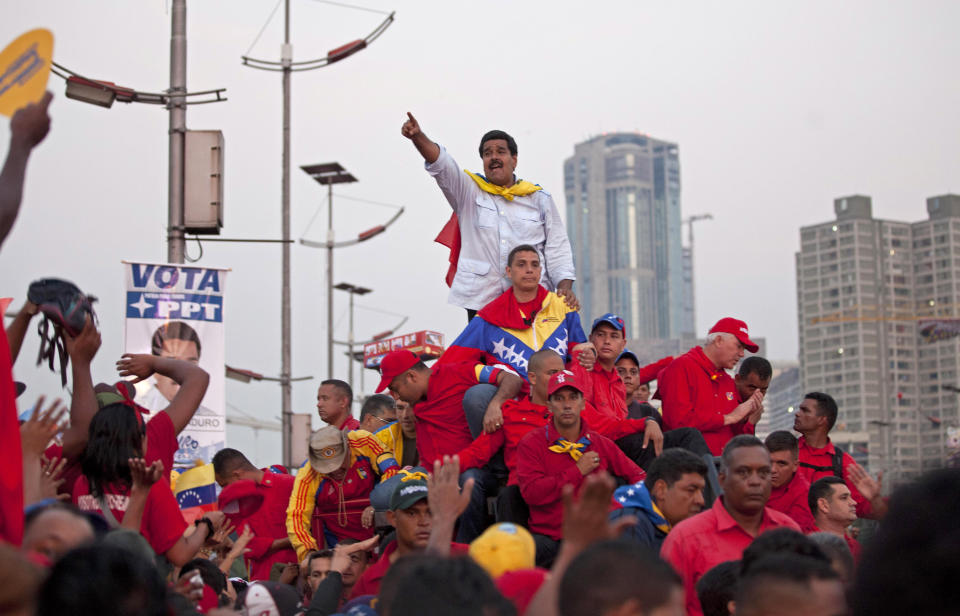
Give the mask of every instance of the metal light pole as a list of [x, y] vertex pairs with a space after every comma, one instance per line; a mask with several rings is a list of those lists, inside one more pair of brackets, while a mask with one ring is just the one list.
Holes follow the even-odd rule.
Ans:
[[291, 444], [292, 434], [291, 333], [291, 292], [290, 288], [291, 270], [290, 231], [290, 160], [291, 78], [292, 46], [290, 42], [290, 15], [289, 0], [285, 0], [285, 8], [284, 43], [281, 50], [283, 107], [282, 120], [282, 231], [281, 332], [281, 370], [280, 379], [282, 410], [281, 414], [282, 430], [282, 452], [285, 466], [293, 465]]
[[241, 57], [244, 65], [261, 70], [282, 72], [283, 94], [282, 204], [282, 222], [283, 244], [282, 268], [281, 345], [282, 362], [281, 371], [283, 446], [284, 463], [289, 467], [292, 463], [292, 439], [291, 338], [290, 278], [290, 250], [289, 246], [290, 230], [290, 128], [291, 72], [296, 71], [305, 71], [323, 67], [343, 59], [365, 48], [383, 33], [393, 21], [394, 16], [391, 12], [374, 31], [363, 39], [359, 39], [330, 51], [324, 58], [293, 63], [292, 45], [290, 41], [290, 1], [285, 0], [284, 37], [280, 62], [260, 60], [246, 56]]
[[353, 285], [349, 283], [340, 283], [334, 286], [335, 289], [345, 291], [349, 293], [349, 331], [348, 336], [349, 378], [348, 383], [353, 388], [353, 376], [354, 372], [353, 365], [354, 361], [353, 350], [355, 338], [354, 331], [354, 295], [364, 295], [371, 292], [372, 289]]
[[173, 0], [170, 52], [170, 83], [168, 107], [169, 112], [168, 229], [168, 263], [184, 263], [185, 240], [184, 235], [184, 145], [186, 126], [186, 37], [186, 0]]
[[302, 170], [318, 183], [328, 187], [328, 219], [327, 240], [325, 244], [327, 251], [327, 365], [328, 379], [334, 378], [333, 369], [333, 287], [333, 251], [335, 247], [335, 234], [333, 228], [333, 213], [332, 188], [333, 184], [353, 183], [359, 181], [352, 174], [346, 171], [344, 167], [337, 162], [301, 166]]

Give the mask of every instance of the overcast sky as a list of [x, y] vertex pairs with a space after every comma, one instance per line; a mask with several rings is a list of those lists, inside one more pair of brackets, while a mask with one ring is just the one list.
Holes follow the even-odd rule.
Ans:
[[[953, 2], [465, 2], [362, 0], [365, 7], [397, 12], [395, 24], [367, 50], [329, 68], [293, 75], [292, 237], [324, 240], [326, 209], [303, 235], [326, 195], [297, 167], [338, 159], [361, 181], [338, 192], [346, 196], [405, 205], [408, 210], [386, 234], [359, 246], [337, 251], [334, 278], [375, 289], [358, 304], [411, 317], [403, 331], [438, 329], [451, 341], [465, 324], [464, 311], [446, 304], [446, 249], [431, 242], [450, 210], [410, 144], [398, 134], [406, 110], [415, 113], [427, 135], [447, 147], [463, 166], [480, 169], [475, 147], [483, 131], [502, 127], [519, 140], [519, 175], [546, 187], [564, 212], [562, 163], [576, 143], [604, 131], [635, 130], [680, 144], [683, 215], [710, 212], [715, 219], [697, 226], [696, 279], [698, 334], [722, 316], [737, 315], [767, 341], [771, 359], [797, 358], [797, 324], [794, 261], [800, 226], [832, 219], [832, 199], [851, 194], [872, 195], [875, 216], [913, 221], [926, 217], [924, 198], [960, 189], [960, 85], [958, 79], [960, 4]], [[122, 260], [164, 261], [167, 211], [167, 114], [161, 107], [116, 104], [108, 110], [65, 99], [63, 82], [52, 76], [52, 132], [31, 159], [22, 213], [0, 256], [1, 291], [20, 304], [30, 281], [45, 276], [64, 276], [98, 297], [104, 343], [95, 365], [95, 380], [112, 380], [113, 362], [122, 351]], [[225, 238], [280, 238], [281, 75], [246, 69], [240, 62], [276, 4], [273, 0], [188, 1], [188, 89], [227, 88], [228, 102], [188, 108], [188, 128], [223, 130], [226, 138]], [[37, 26], [55, 33], [55, 60], [77, 72], [149, 92], [169, 86], [169, 3], [162, 0], [5, 2], [0, 45]], [[231, 267], [225, 304], [227, 363], [267, 374], [279, 374], [280, 250], [276, 245], [204, 243], [202, 265]], [[293, 375], [326, 376], [324, 251], [296, 245], [293, 250]], [[294, 60], [313, 59], [374, 29], [383, 16], [309, 0], [291, 0]], [[280, 418], [277, 385], [227, 382], [227, 403], [267, 422]], [[391, 209], [335, 198], [334, 217], [339, 240], [386, 220]], [[279, 461], [279, 433], [230, 427], [227, 441], [266, 464]], [[33, 366], [38, 338], [32, 329], [14, 372], [34, 393], [59, 391], [59, 378]], [[282, 7], [249, 55], [277, 60], [282, 40]], [[357, 338], [389, 329], [399, 318], [358, 307]], [[294, 385], [294, 410], [313, 413], [317, 380]], [[336, 336], [346, 338], [346, 295], [341, 293], [335, 308]], [[371, 391], [377, 374], [366, 372], [367, 389]], [[346, 378], [345, 360], [335, 371]]]

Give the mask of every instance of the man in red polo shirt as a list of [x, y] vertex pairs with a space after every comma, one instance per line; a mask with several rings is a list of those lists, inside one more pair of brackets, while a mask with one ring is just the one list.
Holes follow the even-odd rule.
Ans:
[[344, 431], [348, 431], [360, 429], [360, 422], [352, 416], [351, 410], [353, 398], [352, 388], [346, 382], [336, 379], [323, 380], [318, 390], [317, 397], [317, 405], [318, 414], [323, 421]]
[[735, 381], [726, 371], [734, 368], [746, 351], [757, 352], [758, 346], [750, 340], [746, 322], [731, 318], [723, 318], [712, 327], [703, 346], [695, 347], [669, 364], [659, 373], [657, 396], [661, 398], [664, 425], [667, 430], [691, 426], [700, 430], [713, 455], [720, 455], [727, 442], [736, 434], [753, 434], [755, 426], [747, 420], [761, 408], [762, 394], [758, 391], [743, 403], [739, 402]]
[[702, 611], [695, 585], [707, 571], [724, 561], [740, 559], [743, 551], [758, 535], [770, 529], [785, 526], [799, 531], [799, 526], [788, 516], [765, 506], [771, 492], [771, 470], [770, 457], [762, 441], [751, 435], [738, 435], [729, 441], [722, 453], [720, 479], [724, 495], [715, 500], [712, 508], [679, 523], [668, 534], [661, 549], [661, 557], [673, 566], [683, 579], [686, 592], [686, 607], [688, 615], [702, 616]]
[[861, 551], [859, 542], [847, 534], [847, 528], [857, 520], [856, 504], [852, 497], [851, 492], [843, 480], [837, 477], [829, 476], [816, 480], [810, 489], [808, 497], [808, 506], [816, 523], [810, 532], [826, 532], [843, 538], [847, 544], [854, 558], [854, 562], [858, 564]]
[[[217, 452], [212, 459], [216, 481], [222, 489], [243, 482], [244, 492], [262, 497], [262, 503], [257, 511], [241, 521], [233, 520], [239, 530], [244, 523], [249, 526], [254, 534], [248, 545], [245, 557], [249, 562], [249, 580], [269, 580], [273, 563], [298, 563], [297, 556], [288, 535], [286, 525], [286, 512], [295, 480], [292, 475], [265, 472], [257, 468], [239, 450], [227, 448]], [[227, 489], [220, 493], [222, 503]]]
[[787, 431], [775, 431], [767, 436], [764, 443], [770, 453], [772, 469], [771, 474], [772, 489], [767, 507], [788, 515], [797, 523], [805, 534], [813, 532], [815, 524], [807, 500], [810, 484], [802, 474], [796, 473], [799, 465], [797, 437]]
[[644, 472], [621, 452], [612, 441], [592, 430], [581, 417], [585, 404], [582, 387], [572, 372], [564, 370], [553, 375], [550, 379], [548, 389], [548, 403], [553, 419], [546, 425], [530, 432], [521, 440], [517, 450], [517, 477], [523, 497], [530, 509], [529, 529], [533, 533], [537, 548], [537, 566], [548, 568], [558, 553], [562, 532], [563, 503], [562, 488], [569, 483], [577, 493], [587, 475], [606, 470], [632, 484], [641, 481], [645, 476]]
[[829, 476], [839, 477], [845, 481], [857, 506], [857, 515], [862, 518], [881, 519], [887, 510], [887, 502], [881, 495], [881, 485], [882, 475], [875, 481], [846, 452], [834, 447], [828, 435], [835, 424], [838, 416], [838, 406], [830, 395], [820, 392], [811, 392], [806, 395], [795, 413], [794, 430], [802, 435], [798, 441], [799, 457], [799, 472], [812, 484], [818, 479]]
[[[516, 397], [524, 381], [519, 376], [503, 369], [470, 362], [444, 363], [438, 362], [430, 369], [410, 350], [396, 350], [386, 355], [381, 362], [381, 379], [376, 393], [388, 388], [393, 396], [413, 405], [417, 424], [417, 447], [421, 464], [428, 467], [445, 455], [454, 455], [471, 444], [473, 440], [464, 409], [464, 396], [467, 390], [479, 383], [496, 384], [497, 390], [489, 404], [488, 412], [495, 411], [498, 416], [503, 403]], [[487, 469], [474, 468], [461, 473], [461, 485], [471, 478], [475, 480], [470, 504], [460, 519], [457, 540], [467, 544], [481, 534], [487, 525], [486, 497], [495, 493], [498, 483], [494, 474]]]
[[[626, 387], [616, 368], [616, 362], [625, 348], [626, 342], [625, 321], [617, 315], [608, 313], [594, 320], [589, 338], [592, 348], [582, 344], [576, 347], [567, 368], [575, 373], [585, 389], [584, 396], [598, 411], [619, 418], [626, 418], [628, 414]], [[652, 364], [640, 367], [636, 378], [640, 382], [648, 382], [654, 380], [659, 372], [672, 361], [672, 357], [666, 357]], [[581, 353], [595, 352], [596, 360], [591, 369], [587, 370], [582, 367], [580, 360]]]

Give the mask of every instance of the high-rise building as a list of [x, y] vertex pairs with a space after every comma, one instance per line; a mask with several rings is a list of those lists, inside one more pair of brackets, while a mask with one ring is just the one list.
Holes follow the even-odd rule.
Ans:
[[567, 228], [576, 262], [578, 294], [585, 322], [607, 312], [619, 313], [627, 322], [629, 339], [645, 341], [677, 339], [694, 334], [692, 305], [687, 309], [684, 303], [685, 293], [692, 296], [692, 269], [688, 274], [690, 289], [686, 289], [683, 252], [681, 240], [680, 171], [677, 145], [635, 133], [615, 133], [598, 136], [576, 145], [574, 155], [564, 163]]
[[830, 438], [874, 470], [884, 469], [894, 481], [910, 479], [925, 470], [945, 465], [947, 427], [958, 426], [957, 376], [960, 369], [960, 322], [957, 308], [960, 303], [960, 195], [946, 195], [927, 199], [928, 219], [914, 223], [873, 219], [871, 198], [857, 195], [834, 200], [836, 220], [801, 228], [801, 248], [796, 257], [801, 379], [804, 391], [826, 391], [839, 402], [839, 421]]

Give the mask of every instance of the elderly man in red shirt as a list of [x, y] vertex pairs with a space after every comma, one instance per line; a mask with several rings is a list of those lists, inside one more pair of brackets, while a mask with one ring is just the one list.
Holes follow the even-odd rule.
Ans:
[[845, 481], [857, 506], [857, 515], [862, 518], [881, 519], [887, 511], [887, 502], [881, 495], [882, 473], [876, 481], [846, 453], [832, 444], [828, 434], [837, 421], [838, 409], [836, 402], [830, 395], [819, 391], [806, 394], [795, 413], [794, 430], [802, 435], [799, 440], [799, 473], [803, 475], [811, 485], [818, 479], [829, 476], [837, 476]]
[[[242, 452], [235, 449], [227, 448], [217, 452], [212, 459], [216, 481], [223, 489], [233, 485], [238, 496], [245, 495], [251, 498], [262, 498], [261, 504], [255, 512], [244, 518], [230, 516], [240, 530], [242, 524], [248, 525], [254, 534], [248, 545], [246, 558], [249, 562], [249, 580], [269, 580], [273, 563], [298, 563], [297, 555], [288, 536], [286, 525], [286, 512], [295, 479], [292, 475], [266, 472], [255, 467]], [[228, 506], [229, 491], [224, 489], [219, 500]], [[238, 513], [242, 514], [243, 510], [237, 502]], [[229, 508], [224, 511], [229, 514]]]
[[797, 438], [789, 431], [775, 431], [767, 436], [764, 443], [770, 453], [772, 469], [771, 474], [772, 491], [767, 507], [789, 515], [800, 527], [802, 532], [806, 534], [814, 531], [815, 524], [807, 500], [810, 484], [805, 477], [797, 472], [799, 464]]
[[683, 580], [686, 592], [686, 606], [688, 615], [699, 616], [703, 614], [696, 590], [696, 584], [707, 571], [724, 561], [740, 559], [743, 551], [756, 537], [765, 531], [783, 526], [799, 531], [799, 527], [789, 516], [766, 507], [771, 491], [771, 459], [762, 441], [751, 435], [737, 435], [726, 445], [721, 458], [720, 480], [724, 495], [715, 501], [712, 508], [685, 520], [676, 525], [667, 536], [661, 548], [661, 556], [677, 570]]
[[553, 419], [546, 425], [530, 432], [521, 440], [517, 450], [517, 476], [522, 494], [530, 509], [529, 529], [533, 533], [537, 548], [537, 566], [548, 568], [557, 554], [562, 536], [562, 519], [563, 513], [562, 490], [568, 483], [578, 492], [586, 475], [605, 470], [632, 483], [637, 483], [645, 477], [645, 473], [619, 450], [613, 442], [594, 431], [580, 417], [585, 405], [582, 386], [572, 372], [564, 370], [553, 375], [550, 379], [548, 389], [548, 403]]
[[[479, 383], [496, 384], [497, 388], [488, 408], [499, 410], [505, 401], [515, 398], [524, 382], [520, 377], [509, 371], [473, 362], [436, 363], [432, 368], [426, 366], [415, 354], [408, 350], [396, 350], [386, 355], [381, 362], [381, 379], [376, 393], [388, 388], [393, 396], [412, 405], [416, 419], [417, 447], [421, 464], [429, 466], [446, 455], [454, 455], [471, 444], [473, 440], [464, 409], [464, 396], [468, 389]], [[499, 486], [496, 477], [489, 469], [474, 468], [461, 473], [461, 486], [469, 479], [474, 479], [471, 502], [461, 517], [456, 540], [467, 544], [481, 534], [487, 526], [486, 497], [493, 494]]]
[[669, 364], [659, 373], [657, 396], [661, 398], [664, 424], [667, 430], [683, 427], [697, 428], [702, 434], [713, 455], [720, 455], [727, 442], [734, 436], [740, 434], [753, 434], [755, 425], [749, 421], [751, 416], [758, 417], [763, 395], [758, 389], [747, 401], [740, 403], [735, 381], [726, 371], [734, 368], [746, 351], [757, 352], [758, 346], [750, 339], [746, 322], [731, 318], [723, 318], [712, 327], [703, 346], [695, 347]]

